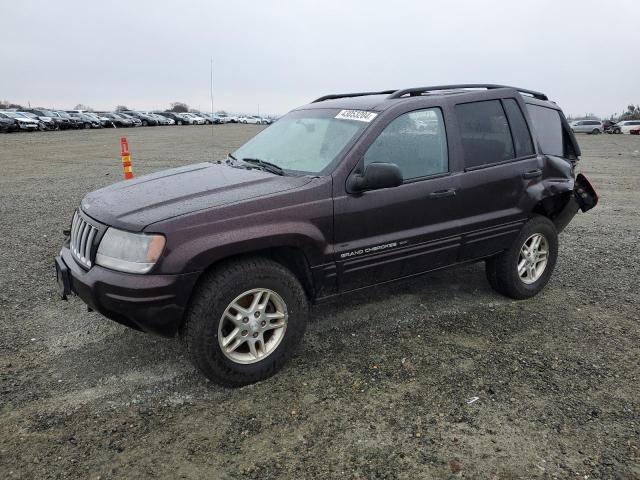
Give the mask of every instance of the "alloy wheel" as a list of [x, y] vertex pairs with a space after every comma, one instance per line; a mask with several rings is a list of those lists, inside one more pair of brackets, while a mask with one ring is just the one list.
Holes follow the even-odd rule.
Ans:
[[549, 252], [549, 245], [545, 236], [539, 233], [530, 236], [524, 243], [520, 250], [517, 267], [517, 272], [521, 281], [526, 284], [530, 284], [534, 283], [541, 277], [545, 270], [547, 264]]
[[261, 288], [247, 291], [236, 297], [226, 308], [219, 322], [218, 335], [219, 346], [225, 356], [233, 362], [243, 364], [251, 364], [262, 360], [275, 351], [283, 339], [286, 330], [288, 318], [287, 307], [281, 296], [272, 290]]

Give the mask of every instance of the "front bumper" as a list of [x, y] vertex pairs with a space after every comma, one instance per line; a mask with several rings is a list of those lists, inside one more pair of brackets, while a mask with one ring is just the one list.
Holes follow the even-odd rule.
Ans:
[[60, 292], [63, 298], [70, 294], [76, 294], [92, 309], [112, 320], [135, 329], [168, 337], [175, 336], [180, 326], [193, 288], [200, 272], [174, 275], [130, 274], [119, 272], [96, 265], [85, 271], [74, 259], [67, 245], [64, 245], [56, 259], [56, 270]]

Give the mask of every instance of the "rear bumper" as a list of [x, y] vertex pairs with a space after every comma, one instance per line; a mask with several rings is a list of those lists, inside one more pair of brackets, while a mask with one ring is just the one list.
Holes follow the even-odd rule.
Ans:
[[568, 201], [562, 210], [553, 220], [558, 232], [561, 232], [568, 224], [579, 210], [585, 212], [593, 208], [597, 205], [599, 197], [596, 191], [584, 174], [578, 174], [575, 181], [574, 191], [572, 191]]
[[[89, 307], [114, 321], [135, 329], [164, 336], [174, 336], [180, 326], [193, 288], [200, 272], [176, 275], [138, 275], [118, 272], [95, 265], [90, 270], [85, 270], [77, 264], [68, 248], [64, 246], [55, 262], [62, 262], [69, 291], [60, 293], [73, 293], [79, 296]], [[63, 280], [59, 279], [59, 284], [65, 284]]]

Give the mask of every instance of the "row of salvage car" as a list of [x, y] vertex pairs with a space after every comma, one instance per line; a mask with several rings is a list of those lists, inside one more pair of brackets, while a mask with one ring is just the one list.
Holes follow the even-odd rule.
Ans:
[[135, 111], [99, 112], [79, 110], [55, 110], [39, 108], [0, 110], [0, 132], [61, 130], [101, 128], [123, 128], [145, 126], [226, 124], [224, 123], [267, 124], [273, 123], [274, 119], [266, 117], [254, 116], [234, 116], [221, 113], [217, 114], [209, 113], [157, 111], [153, 112]]

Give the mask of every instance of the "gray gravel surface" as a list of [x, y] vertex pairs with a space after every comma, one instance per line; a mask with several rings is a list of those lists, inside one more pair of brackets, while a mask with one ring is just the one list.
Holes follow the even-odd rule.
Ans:
[[579, 137], [584, 154], [580, 166], [601, 193], [601, 203], [591, 213], [578, 215], [561, 236], [559, 260], [550, 284], [537, 298], [517, 302], [497, 295], [487, 286], [481, 264], [431, 274], [412, 281], [363, 292], [315, 308], [304, 343], [290, 364], [271, 380], [233, 391], [208, 383], [192, 368], [177, 342], [132, 331], [89, 312], [77, 297], [63, 303], [56, 296], [52, 264], [73, 211], [86, 192], [121, 179], [119, 135], [128, 135], [135, 175], [222, 156], [256, 133], [262, 127], [229, 125], [213, 127], [174, 127], [0, 135], [0, 478], [210, 478], [233, 479], [320, 478], [390, 479], [443, 478], [640, 478], [640, 312], [640, 215], [640, 137], [599, 135]]

